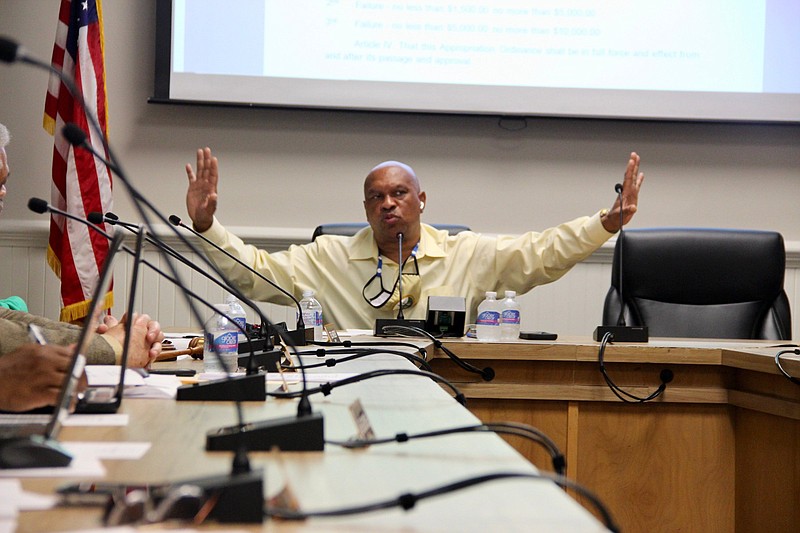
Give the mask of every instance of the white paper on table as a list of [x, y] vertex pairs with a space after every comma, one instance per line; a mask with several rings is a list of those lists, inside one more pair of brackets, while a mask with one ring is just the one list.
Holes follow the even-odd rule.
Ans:
[[93, 442], [67, 441], [60, 444], [75, 456], [93, 457], [99, 459], [128, 460], [134, 460], [141, 459], [151, 447], [151, 442]]
[[177, 394], [177, 389], [183, 384], [176, 375], [152, 374], [143, 379], [141, 385], [130, 386], [126, 383], [123, 398], [146, 398], [165, 399], [175, 398]]
[[127, 426], [129, 422], [129, 415], [120, 413], [108, 413], [106, 414], [70, 414], [63, 423], [63, 426], [78, 427], [100, 427], [123, 426]]

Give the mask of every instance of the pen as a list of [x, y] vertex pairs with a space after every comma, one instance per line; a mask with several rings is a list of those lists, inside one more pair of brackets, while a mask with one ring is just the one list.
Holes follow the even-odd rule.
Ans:
[[28, 323], [28, 331], [30, 340], [40, 345], [44, 345], [48, 344], [46, 339], [40, 327], [32, 323]]

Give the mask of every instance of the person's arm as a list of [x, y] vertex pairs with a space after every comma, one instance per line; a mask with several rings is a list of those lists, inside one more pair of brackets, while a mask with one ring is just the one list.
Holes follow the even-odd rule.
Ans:
[[72, 348], [50, 344], [42, 345], [27, 343], [9, 353], [0, 356], [0, 409], [8, 411], [25, 411], [55, 404], [71, 362]]

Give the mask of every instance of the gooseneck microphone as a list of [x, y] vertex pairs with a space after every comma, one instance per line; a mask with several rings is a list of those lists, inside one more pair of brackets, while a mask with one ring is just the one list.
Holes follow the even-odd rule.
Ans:
[[[247, 340], [247, 344], [240, 347], [240, 353], [247, 351], [249, 355], [246, 359], [244, 366], [248, 375], [256, 375], [261, 367], [267, 367], [275, 369], [282, 353], [280, 350], [275, 350], [270, 337], [263, 341], [264, 346], [257, 349], [255, 341], [249, 332], [234, 322], [238, 329], [243, 333]], [[229, 287], [224, 283], [198, 267], [176, 250], [159, 239], [148, 237], [144, 238], [150, 243], [195, 272], [201, 275], [227, 292]], [[87, 217], [88, 221], [98, 225], [104, 223], [120, 226], [129, 231], [136, 233], [140, 226], [137, 224], [121, 221], [118, 216], [110, 212], [105, 214], [93, 212]], [[208, 400], [212, 399], [225, 400], [224, 395], [215, 394], [213, 398], [197, 398]], [[186, 390], [194, 390], [196, 387], [186, 387]], [[220, 313], [226, 318], [230, 319], [226, 314]], [[249, 305], [247, 301], [243, 301], [244, 305]], [[255, 313], [260, 314], [257, 308]], [[178, 399], [191, 399], [182, 397]], [[206, 386], [212, 386], [206, 382]]]
[[186, 229], [224, 255], [246, 269], [253, 274], [292, 300], [295, 304], [298, 310], [297, 317], [297, 324], [296, 328], [297, 334], [293, 338], [295, 345], [306, 345], [305, 330], [305, 325], [302, 318], [302, 309], [300, 303], [296, 297], [265, 276], [206, 237], [189, 226], [182, 222], [181, 218], [174, 214], [169, 216], [169, 221], [172, 225]]
[[402, 276], [404, 264], [403, 257], [403, 242], [404, 234], [399, 231], [396, 236], [398, 243], [398, 276], [396, 284], [398, 288], [399, 307], [396, 319], [376, 319], [374, 335], [379, 336], [387, 336], [392, 334], [388, 329], [393, 326], [406, 326], [414, 328], [424, 329], [425, 324], [424, 320], [412, 319], [405, 320], [403, 309]]
[[[231, 383], [226, 380], [212, 381], [190, 386], [183, 386], [178, 389], [177, 400], [208, 400], [230, 401], [238, 398], [244, 401], [264, 401], [266, 398], [264, 378], [249, 370], [254, 365], [248, 361], [248, 370], [247, 375], [253, 377], [246, 379], [236, 376]], [[107, 239], [112, 240], [112, 236], [96, 225], [96, 220], [85, 220], [77, 216], [49, 205], [45, 200], [33, 197], [29, 199], [28, 206], [30, 210], [40, 214], [48, 212], [53, 213], [86, 225], [93, 230]], [[249, 339], [248, 333], [228, 315], [219, 311], [215, 306], [189, 289], [182, 287], [178, 280], [167, 274], [144, 258], [139, 257], [138, 261], [152, 269], [158, 274], [179, 287], [195, 300], [199, 302], [209, 309], [224, 316], [240, 330]], [[135, 258], [140, 255], [123, 244], [121, 248]], [[209, 276], [210, 280], [216, 282], [222, 289], [228, 289], [225, 285]], [[154, 242], [156, 246], [164, 243]]]
[[398, 243], [398, 281], [397, 279], [399, 301], [397, 319], [400, 320], [404, 320], [403, 305], [402, 280], [402, 276], [404, 263], [403, 258], [403, 239], [404, 235], [402, 232], [398, 232], [396, 236]]
[[[305, 392], [308, 388], [306, 373], [301, 363], [302, 390], [295, 417], [286, 417], [262, 422], [258, 424], [244, 424], [240, 416], [239, 425], [232, 427], [222, 428], [217, 431], [234, 436], [229, 441], [230, 447], [226, 449], [239, 453], [241, 448], [248, 439], [274, 443], [286, 451], [316, 451], [324, 449], [324, 427], [322, 414], [313, 412], [309, 397]], [[207, 266], [226, 282], [228, 288], [238, 299], [257, 311], [263, 323], [270, 327], [271, 323], [258, 307], [233, 284], [229, 282], [222, 271], [175, 229], [175, 233], [190, 250], [201, 258]], [[119, 175], [124, 176], [122, 170], [112, 162], [107, 160], [87, 143], [85, 134], [78, 126], [68, 124], [65, 128], [65, 136], [71, 143], [82, 146]], [[145, 205], [163, 221], [186, 229], [215, 246], [217, 245], [181, 222], [174, 214], [167, 219], [139, 193], [134, 189], [126, 179], [122, 180], [135, 200], [140, 213], [144, 218], [145, 214], [140, 204]], [[298, 323], [301, 327], [299, 332], [301, 337], [297, 342], [287, 331], [275, 330], [295, 352], [297, 344], [305, 344], [305, 328], [302, 322], [302, 313], [298, 313]], [[299, 302], [288, 293], [273, 284], [277, 288], [294, 300], [300, 310]], [[207, 448], [212, 437], [215, 432], [211, 432], [207, 439]], [[197, 387], [208, 384], [195, 384], [190, 387]], [[167, 262], [170, 267], [174, 269], [173, 263]], [[230, 377], [226, 381], [232, 381]]]
[[[262, 514], [243, 516], [237, 504], [231, 505], [231, 501], [236, 502], [240, 500], [263, 500], [263, 473], [252, 471], [246, 449], [243, 445], [244, 440], [239, 440], [236, 445], [230, 473], [220, 476], [192, 480], [187, 482], [202, 488], [207, 502], [212, 502], [209, 518], [227, 519], [241, 521], [248, 520], [263, 522]], [[56, 75], [69, 91], [84, 113], [90, 126], [102, 144], [105, 158], [84, 141], [86, 149], [111, 169], [116, 171], [118, 179], [130, 196], [134, 206], [148, 229], [152, 227], [148, 211], [166, 223], [164, 215], [135, 188], [119, 166], [97, 117], [95, 108], [87, 106], [82, 94], [77, 88], [70, 76], [49, 64], [31, 58], [13, 42], [0, 38], [0, 59], [7, 61], [22, 61], [44, 69]], [[191, 312], [200, 323], [202, 320], [194, 302], [187, 295], [187, 302]], [[243, 426], [241, 402], [235, 401], [238, 423]], [[180, 280], [180, 276], [172, 262], [166, 261], [176, 279]], [[200, 254], [190, 243], [185, 242], [193, 252]], [[178, 287], [185, 288], [185, 283], [178, 283]], [[224, 279], [222, 273], [217, 270], [217, 274]]]
[[607, 333], [611, 335], [610, 340], [617, 342], [649, 342], [648, 326], [627, 326], [624, 315], [625, 309], [625, 302], [623, 289], [624, 257], [623, 253], [624, 237], [623, 225], [624, 221], [623, 212], [623, 184], [617, 183], [614, 188], [618, 196], [619, 210], [619, 227], [616, 248], [615, 252], [616, 256], [618, 283], [617, 291], [620, 309], [616, 325], [601, 325], [596, 328], [593, 335], [594, 341], [602, 341]]

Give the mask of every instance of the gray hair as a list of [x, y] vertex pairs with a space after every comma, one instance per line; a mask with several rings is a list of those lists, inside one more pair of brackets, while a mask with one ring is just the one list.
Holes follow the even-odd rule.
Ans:
[[6, 126], [0, 123], [0, 148], [5, 148], [9, 144], [10, 140], [10, 134]]

